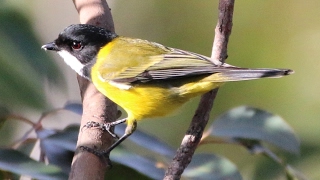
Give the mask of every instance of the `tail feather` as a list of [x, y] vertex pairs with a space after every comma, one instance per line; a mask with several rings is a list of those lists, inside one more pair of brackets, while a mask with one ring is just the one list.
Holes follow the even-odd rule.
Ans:
[[233, 68], [231, 69], [227, 68], [219, 72], [208, 77], [208, 79], [206, 78], [207, 81], [216, 82], [240, 81], [246, 80], [250, 80], [264, 78], [277, 78], [292, 74], [294, 73], [294, 71], [289, 69], [255, 69], [237, 68]]

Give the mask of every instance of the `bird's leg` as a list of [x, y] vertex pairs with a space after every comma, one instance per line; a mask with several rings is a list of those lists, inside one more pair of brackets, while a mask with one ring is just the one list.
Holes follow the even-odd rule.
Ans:
[[[99, 152], [96, 150], [95, 149], [84, 146], [80, 146], [80, 148], [94, 154], [99, 157], [106, 162], [106, 164], [112, 165], [111, 164], [109, 157], [110, 152], [116, 147], [123, 141], [128, 137], [136, 130], [137, 124], [136, 120], [133, 121], [128, 123], [124, 135], [122, 136], [113, 144], [106, 150], [101, 152]], [[83, 127], [91, 128], [92, 127], [99, 127], [105, 130], [109, 132], [111, 136], [116, 137], [117, 137], [115, 134], [110, 132], [110, 128], [119, 124], [126, 122], [126, 119], [122, 119], [111, 123], [101, 124], [95, 122], [91, 123], [93, 122], [86, 123], [88, 124]]]
[[113, 144], [105, 151], [102, 153], [106, 156], [109, 156], [110, 152], [116, 147], [123, 141], [128, 137], [136, 130], [137, 126], [137, 121], [134, 120], [133, 122], [127, 125], [124, 135], [122, 136]]

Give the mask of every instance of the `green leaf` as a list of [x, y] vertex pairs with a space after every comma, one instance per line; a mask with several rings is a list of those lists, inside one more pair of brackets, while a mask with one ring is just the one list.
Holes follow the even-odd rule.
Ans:
[[76, 146], [77, 138], [78, 138], [79, 126], [77, 125], [71, 125], [73, 126], [69, 126], [62, 131], [57, 131], [51, 132], [53, 131], [43, 129], [41, 132], [37, 132], [38, 135], [39, 133], [40, 141], [40, 146], [43, 151], [48, 159], [49, 163], [57, 166], [61, 168], [65, 173], [69, 173], [71, 167], [70, 167]]
[[10, 114], [10, 111], [5, 107], [0, 105], [0, 130], [2, 126], [6, 120], [8, 115]]
[[289, 165], [287, 165], [285, 169], [286, 171], [287, 179], [290, 180], [307, 180], [308, 178], [303, 174], [294, 168]]
[[191, 162], [187, 168], [184, 172], [182, 176], [185, 177], [193, 179], [204, 180], [208, 179], [209, 180], [226, 180], [224, 179], [233, 180], [241, 180], [242, 178], [235, 165], [227, 159], [223, 157], [218, 156], [211, 154], [195, 154], [193, 157]]
[[38, 162], [32, 159], [26, 155], [18, 151], [11, 149], [6, 149], [0, 148], [0, 168], [7, 171], [10, 171], [17, 174], [26, 175], [39, 179], [67, 179], [68, 177], [66, 174], [61, 171], [58, 167], [50, 165], [46, 165], [43, 163]]
[[111, 153], [110, 159], [116, 162], [132, 168], [141, 173], [153, 179], [162, 179], [164, 176], [164, 169], [157, 168], [156, 166], [157, 162], [154, 160], [143, 157], [132, 153], [123, 148], [119, 148], [114, 149]]
[[[35, 70], [38, 75], [47, 77], [51, 82], [58, 83], [63, 83], [62, 74], [59, 70], [58, 66], [54, 62], [41, 48], [43, 43], [40, 43], [38, 37], [35, 33], [33, 29], [29, 20], [22, 14], [18, 11], [13, 9], [8, 8], [6, 9], [2, 9], [0, 16], [0, 21], [2, 25], [0, 29], [7, 37], [12, 42], [15, 47], [15, 52], [18, 52], [25, 58], [20, 60], [20, 61], [25, 63], [33, 69]], [[14, 54], [10, 54], [13, 56]]]
[[71, 151], [75, 151], [76, 147], [76, 143], [78, 138], [79, 129], [79, 125], [70, 125], [65, 128], [65, 129], [61, 131], [57, 131], [51, 135], [50, 135], [46, 137], [41, 137], [41, 140], [47, 144], [49, 145], [53, 145], [63, 147], [63, 148]]
[[14, 179], [18, 179], [21, 177], [19, 176], [18, 175], [11, 172], [2, 170], [0, 168], [0, 179], [7, 180], [8, 179], [9, 180]]
[[295, 153], [299, 153], [299, 149], [300, 143], [293, 130], [281, 117], [270, 113], [266, 111], [251, 107], [242, 106], [233, 109], [225, 113], [216, 119], [211, 126], [210, 131], [211, 131], [211, 135], [216, 136], [225, 137], [235, 139], [240, 138], [247, 139], [251, 139], [268, 142], [280, 148], [289, 152]]
[[252, 179], [264, 180], [279, 179], [280, 176], [284, 177], [285, 175], [283, 169], [283, 165], [279, 163], [269, 159], [270, 158], [262, 158], [260, 159], [259, 159], [258, 163], [254, 164]]
[[63, 109], [73, 112], [79, 115], [82, 115], [83, 111], [82, 104], [80, 103], [68, 102], [64, 105]]
[[115, 163], [113, 163], [112, 170], [110, 171], [106, 171], [104, 180], [130, 180], [128, 179], [137, 180], [152, 180], [152, 179], [143, 174], [142, 174], [131, 168], [121, 164]]
[[[283, 178], [285, 175], [288, 180], [308, 180], [308, 178], [303, 174], [288, 164], [283, 165], [277, 162], [268, 160], [266, 159], [264, 159], [254, 166], [256, 167], [255, 168], [254, 173], [252, 179], [266, 180], [275, 179], [283, 179]], [[285, 174], [284, 172], [285, 170]]]
[[40, 49], [41, 45], [38, 40], [27, 18], [18, 11], [8, 8], [1, 8], [0, 15], [0, 42], [1, 46], [0, 51], [0, 98], [1, 102], [14, 107], [21, 107], [21, 105], [27, 105], [33, 108], [41, 108], [43, 109], [46, 104], [43, 89], [43, 80], [47, 79], [51, 82], [62, 84], [63, 80], [59, 71], [55, 63]]
[[20, 144], [18, 148], [15, 150], [17, 150], [27, 155], [30, 155], [35, 146], [37, 141], [39, 140], [35, 138], [28, 138], [28, 139], [24, 141], [24, 142]]
[[[291, 164], [298, 167], [312, 179], [319, 179], [319, 173], [313, 174], [309, 172], [319, 172], [320, 167], [319, 163], [320, 157], [319, 150], [319, 146], [311, 143], [310, 144], [306, 142], [301, 145], [301, 157], [297, 158], [295, 155], [289, 154], [281, 154], [281, 158], [286, 160], [281, 161], [284, 163], [290, 162], [290, 165], [286, 164], [283, 165], [269, 159], [265, 158], [259, 158], [259, 160], [254, 166], [254, 173], [252, 179], [266, 180], [275, 179], [284, 179], [285, 173], [290, 174], [292, 173], [290, 169], [292, 168]], [[292, 174], [298, 173], [297, 176], [305, 177], [303, 174], [294, 169], [294, 173]]]

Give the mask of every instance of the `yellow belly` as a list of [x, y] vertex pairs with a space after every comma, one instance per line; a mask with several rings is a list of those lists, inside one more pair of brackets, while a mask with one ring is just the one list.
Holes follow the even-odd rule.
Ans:
[[135, 85], [128, 89], [121, 89], [107, 82], [101, 81], [93, 72], [92, 80], [95, 85], [99, 91], [121, 107], [127, 112], [128, 116], [128, 120], [140, 120], [146, 118], [160, 117], [168, 115], [174, 112], [191, 98], [202, 94], [221, 85], [221, 83], [203, 82], [199, 82], [198, 78], [193, 81], [189, 82], [185, 82], [176, 80], [169, 83], [167, 82], [163, 84], [161, 83], [143, 83]]
[[178, 95], [175, 91], [178, 89], [170, 89], [160, 88], [156, 86], [148, 86], [142, 85], [133, 87], [127, 90], [116, 87], [107, 83], [97, 82], [95, 85], [101, 93], [102, 93], [124, 109], [128, 114], [128, 116], [138, 120], [146, 118], [159, 117], [167, 115], [173, 112], [178, 109], [181, 105], [185, 103], [188, 99]]

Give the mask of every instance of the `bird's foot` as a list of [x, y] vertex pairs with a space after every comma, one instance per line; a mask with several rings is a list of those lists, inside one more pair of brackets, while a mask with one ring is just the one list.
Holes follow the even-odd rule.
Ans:
[[81, 129], [82, 132], [84, 128], [95, 128], [102, 129], [100, 130], [106, 131], [113, 137], [117, 139], [118, 139], [118, 137], [115, 133], [111, 132], [111, 128], [117, 125], [117, 124], [114, 123], [117, 122], [117, 121], [109, 123], [100, 123], [93, 121], [88, 121], [90, 122], [86, 122], [88, 123], [84, 125]]
[[91, 153], [95, 155], [101, 159], [110, 169], [112, 166], [109, 156], [111, 151], [115, 146], [119, 144], [120, 143], [117, 143], [119, 140], [118, 136], [114, 133], [111, 130], [111, 128], [119, 124], [126, 122], [126, 119], [121, 119], [116, 121], [108, 123], [99, 123], [94, 121], [90, 121], [81, 128], [81, 130], [82, 132], [84, 128], [88, 129], [89, 128], [98, 128], [104, 131], [107, 131], [113, 138], [117, 139], [116, 143], [115, 143], [105, 151], [100, 151], [100, 152], [95, 149], [85, 146], [80, 146], [80, 149]]

